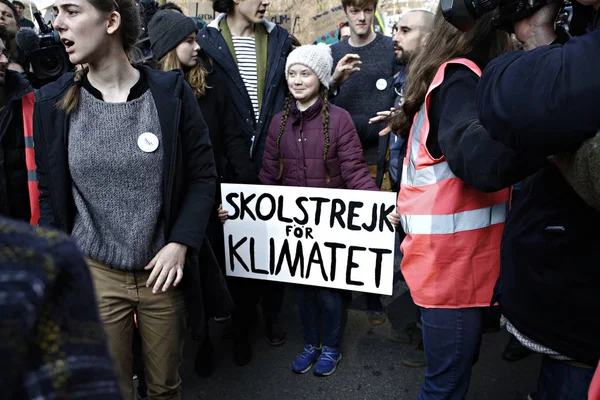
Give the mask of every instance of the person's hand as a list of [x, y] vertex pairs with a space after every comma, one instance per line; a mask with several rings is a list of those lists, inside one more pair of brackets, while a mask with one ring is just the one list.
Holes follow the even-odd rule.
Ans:
[[546, 5], [537, 11], [532, 16], [523, 19], [514, 23], [514, 30], [518, 40], [522, 42], [524, 50], [531, 50], [538, 47], [552, 43], [557, 37], [553, 27], [560, 7], [559, 3], [554, 2]]
[[376, 113], [376, 116], [369, 119], [369, 123], [371, 124], [375, 124], [381, 122], [385, 122], [389, 121], [393, 113], [393, 112], [397, 109], [393, 107], [388, 111], [381, 111]]
[[229, 212], [228, 211], [223, 209], [221, 204], [220, 206], [219, 204], [218, 213], [218, 217], [222, 224], [223, 224], [227, 221]]
[[344, 82], [346, 82], [353, 73], [360, 71], [360, 67], [357, 66], [363, 63], [360, 60], [360, 56], [356, 54], [347, 54], [337, 64], [331, 80], [330, 86], [332, 89], [336, 89], [340, 87]]
[[400, 216], [398, 213], [394, 212], [393, 212], [389, 214], [388, 213], [388, 218], [391, 224], [397, 229], [400, 223]]
[[[393, 115], [396, 110], [397, 109], [393, 107], [388, 111], [383, 111], [377, 112], [377, 115], [369, 120], [369, 124], [374, 124], [382, 122], [389, 122], [391, 119]], [[379, 132], [379, 136], [383, 136], [388, 135], [391, 131], [391, 129], [389, 125]]]
[[177, 286], [182, 280], [186, 254], [187, 250], [187, 246], [177, 243], [169, 243], [161, 249], [144, 269], [152, 271], [146, 283], [146, 287], [153, 285], [153, 293], [155, 294], [161, 289], [164, 293], [173, 283], [173, 287]]

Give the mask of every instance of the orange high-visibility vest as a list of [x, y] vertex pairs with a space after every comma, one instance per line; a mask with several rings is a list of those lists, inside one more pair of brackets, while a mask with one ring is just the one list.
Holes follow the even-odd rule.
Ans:
[[442, 84], [447, 64], [460, 64], [466, 66], [481, 77], [481, 70], [468, 59], [455, 59], [443, 64], [437, 72], [428, 90], [423, 106], [415, 116], [408, 141], [407, 154], [405, 158], [398, 201], [398, 210], [406, 236], [401, 246], [403, 257], [401, 268], [415, 303], [423, 307], [438, 308], [459, 308], [489, 306], [500, 269], [500, 245], [509, 203], [509, 188], [493, 193], [483, 193], [468, 185], [453, 174], [444, 156], [438, 159], [433, 158], [426, 147], [429, 130], [428, 110], [432, 91]]
[[35, 100], [35, 96], [33, 92], [31, 92], [22, 97], [22, 106], [23, 128], [25, 143], [26, 166], [28, 173], [28, 186], [30, 205], [31, 215], [30, 224], [37, 227], [40, 216], [39, 197], [40, 193], [38, 187], [34, 149], [33, 140], [33, 111]]
[[597, 368], [591, 383], [590, 386], [589, 391], [588, 400], [600, 400], [600, 363]]

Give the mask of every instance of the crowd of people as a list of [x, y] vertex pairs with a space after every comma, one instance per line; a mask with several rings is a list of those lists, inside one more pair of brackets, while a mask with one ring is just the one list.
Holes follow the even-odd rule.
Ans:
[[[19, 1], [0, 0], [0, 216], [0, 327], [1, 381], [8, 398], [131, 399], [140, 394], [151, 399], [181, 399], [180, 368], [186, 334], [196, 343], [195, 372], [204, 378], [212, 373], [215, 354], [207, 322], [230, 320], [234, 364], [244, 367], [253, 357], [251, 334], [260, 304], [264, 334], [270, 346], [284, 345], [288, 334], [280, 319], [285, 290], [294, 292], [303, 330], [304, 346], [290, 363], [292, 372], [329, 376], [339, 367], [350, 291], [225, 276], [224, 225], [229, 214], [221, 206], [220, 183], [233, 183], [397, 192], [397, 212], [389, 215], [401, 238], [401, 270], [417, 312], [412, 323], [392, 330], [390, 340], [414, 345], [413, 353], [401, 361], [405, 366], [426, 368], [419, 400], [463, 399], [467, 395], [483, 332], [505, 315], [511, 337], [503, 357], [514, 362], [533, 352], [544, 354], [535, 393], [528, 395], [531, 400], [600, 400], [599, 377], [592, 382], [600, 356], [598, 312], [597, 224], [600, 219], [597, 133], [600, 123], [593, 99], [599, 92], [599, 0], [575, 2], [571, 37], [554, 33], [559, 3], [549, 4], [513, 23], [513, 36], [496, 27], [493, 12], [479, 16], [465, 33], [451, 24], [442, 11], [413, 10], [401, 16], [390, 37], [372, 31], [378, 0], [340, 0], [348, 21], [339, 28], [339, 43], [303, 45], [287, 31], [264, 18], [271, 0], [212, 0], [217, 18], [202, 30], [173, 3], [142, 12], [134, 0], [56, 0], [53, 25], [75, 70], [35, 90], [27, 79], [31, 66], [17, 57], [16, 33], [30, 27]], [[381, 325], [388, 319], [379, 295], [367, 294], [366, 315], [370, 324]], [[143, 30], [149, 39], [152, 58], [131, 63]], [[138, 377], [141, 392], [135, 394], [133, 375]]]

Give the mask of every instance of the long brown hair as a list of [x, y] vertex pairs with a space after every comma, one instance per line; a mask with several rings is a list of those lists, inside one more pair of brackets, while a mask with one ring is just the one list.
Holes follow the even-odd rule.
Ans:
[[[323, 162], [326, 172], [326, 182], [331, 183], [329, 169], [327, 164], [328, 154], [330, 147], [330, 137], [328, 129], [330, 116], [329, 111], [328, 90], [323, 86], [321, 86], [320, 96], [322, 101], [321, 113], [322, 117], [323, 130], [325, 141], [323, 155]], [[280, 180], [283, 176], [284, 171], [283, 166], [283, 160], [280, 151], [280, 144], [291, 109], [291, 104], [294, 99], [290, 92], [288, 93], [284, 107], [282, 118], [276, 140], [276, 146], [277, 156], [279, 159], [279, 174], [277, 179]]]
[[[120, 14], [121, 20], [119, 31], [121, 38], [124, 52], [128, 54], [134, 48], [140, 33], [140, 15], [136, 4], [134, 0], [86, 0], [95, 8], [100, 12], [109, 13], [116, 11]], [[86, 75], [89, 69], [86, 67], [78, 70], [74, 77], [75, 84], [70, 88], [62, 99], [57, 104], [58, 108], [65, 110], [66, 112], [70, 112], [77, 107], [79, 101], [82, 78]]]
[[[200, 62], [195, 66], [185, 71], [185, 80], [188, 82], [197, 98], [204, 96], [208, 88], [206, 80], [206, 76], [208, 72]], [[162, 57], [158, 62], [158, 68], [164, 71], [169, 71], [181, 68], [181, 64], [176, 53], [176, 47]]]
[[462, 57], [470, 59], [483, 67], [493, 59], [506, 51], [513, 49], [512, 42], [507, 34], [494, 28], [492, 24], [492, 14], [487, 14], [481, 17], [470, 32], [461, 32], [445, 20], [439, 6], [434, 18], [433, 26], [425, 45], [410, 62], [407, 69], [406, 85], [404, 92], [404, 102], [399, 112], [395, 114], [390, 123], [392, 130], [404, 138], [407, 138], [414, 118], [424, 102], [427, 91], [437, 71], [442, 64], [450, 60]]

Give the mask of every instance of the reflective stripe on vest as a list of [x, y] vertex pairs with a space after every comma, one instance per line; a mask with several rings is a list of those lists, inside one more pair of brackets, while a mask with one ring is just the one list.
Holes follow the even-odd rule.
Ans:
[[421, 131], [425, 128], [429, 131], [429, 123], [427, 117], [427, 110], [424, 102], [420, 110], [416, 115], [411, 129], [412, 137], [410, 144], [410, 149], [404, 162], [408, 162], [407, 168], [403, 168], [401, 183], [410, 186], [417, 187], [424, 186], [436, 183], [444, 179], [453, 178], [457, 177], [452, 172], [448, 165], [445, 161], [417, 169], [415, 165], [417, 156], [418, 156], [421, 144]]
[[406, 234], [422, 234], [432, 235], [453, 234], [459, 232], [486, 228], [492, 225], [505, 222], [508, 209], [508, 202], [489, 207], [452, 214], [438, 215], [401, 215], [401, 222]]

